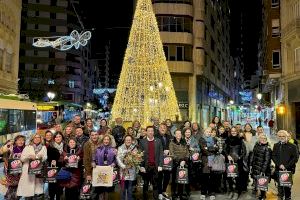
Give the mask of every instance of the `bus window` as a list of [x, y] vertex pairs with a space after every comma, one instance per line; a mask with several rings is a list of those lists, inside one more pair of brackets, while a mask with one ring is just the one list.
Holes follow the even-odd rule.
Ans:
[[0, 135], [3, 135], [8, 133], [8, 110], [6, 109], [0, 109]]

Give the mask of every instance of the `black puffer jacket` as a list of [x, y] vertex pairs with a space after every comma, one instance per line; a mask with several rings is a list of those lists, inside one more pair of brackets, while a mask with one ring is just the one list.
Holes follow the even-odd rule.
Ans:
[[252, 168], [252, 176], [256, 176], [261, 174], [262, 173], [268, 176], [271, 174], [271, 170], [270, 169], [272, 152], [267, 142], [267, 144], [256, 143], [253, 149], [253, 156], [251, 164]]
[[242, 139], [237, 136], [230, 136], [226, 139], [225, 144], [225, 153], [226, 157], [229, 155], [233, 158], [234, 162], [242, 161], [242, 160], [246, 155], [246, 149], [245, 144], [244, 144]]

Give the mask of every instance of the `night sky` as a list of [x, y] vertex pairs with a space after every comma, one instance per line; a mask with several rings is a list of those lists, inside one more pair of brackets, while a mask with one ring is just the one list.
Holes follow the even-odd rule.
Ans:
[[[97, 29], [93, 31], [92, 42], [93, 58], [104, 58], [105, 45], [110, 41], [110, 68], [112, 72], [120, 73], [122, 63], [128, 40], [130, 28], [133, 16], [133, 0], [115, 0], [101, 1], [101, 6], [96, 6], [93, 0], [81, 0], [80, 5], [81, 14], [83, 16], [83, 21], [86, 29], [93, 28]], [[261, 15], [260, 0], [231, 0], [231, 12], [232, 16], [231, 21], [231, 51], [233, 55], [240, 55], [240, 47], [242, 43], [243, 53], [244, 51], [245, 74], [245, 78], [249, 79], [252, 74], [254, 74], [257, 67], [257, 49], [258, 39], [261, 23]], [[243, 36], [241, 39], [241, 32]]]

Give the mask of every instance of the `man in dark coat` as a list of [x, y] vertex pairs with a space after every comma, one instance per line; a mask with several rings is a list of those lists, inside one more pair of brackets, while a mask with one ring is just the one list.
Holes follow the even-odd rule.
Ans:
[[142, 174], [144, 182], [143, 189], [143, 198], [144, 200], [148, 200], [148, 188], [150, 180], [153, 185], [153, 197], [154, 199], [158, 199], [158, 182], [159, 178], [158, 173], [162, 171], [163, 161], [163, 150], [162, 143], [160, 139], [154, 137], [154, 127], [149, 125], [146, 129], [147, 133], [147, 137], [146, 138], [141, 140], [140, 143], [140, 149], [144, 152], [143, 157], [143, 163], [142, 161], [140, 170]]
[[112, 130], [112, 134], [116, 142], [116, 147], [117, 147], [121, 146], [123, 142], [123, 138], [125, 135], [126, 131], [124, 127], [122, 126], [123, 122], [122, 118], [116, 118], [115, 121], [116, 125], [115, 126]]
[[[161, 140], [164, 153], [165, 157], [167, 155], [169, 155], [169, 145], [172, 138], [173, 137], [169, 134], [168, 133], [167, 125], [165, 123], [161, 123], [159, 126], [159, 133], [154, 136], [158, 138]], [[159, 173], [158, 194], [159, 193], [160, 196], [164, 196], [165, 200], [168, 199], [168, 194], [167, 196], [166, 190], [170, 180], [171, 171], [163, 170], [163, 171]]]
[[[272, 159], [275, 164], [275, 173], [279, 175], [279, 171], [291, 171], [294, 175], [296, 167], [296, 164], [299, 158], [299, 153], [298, 155], [297, 147], [293, 144], [289, 143], [287, 140], [288, 133], [284, 130], [280, 130], [277, 134], [278, 138], [279, 138], [279, 142], [274, 145], [272, 156]], [[281, 200], [285, 199], [286, 200], [290, 200], [291, 198], [291, 187], [281, 187], [279, 183], [279, 176], [277, 176], [278, 178], [278, 198]]]

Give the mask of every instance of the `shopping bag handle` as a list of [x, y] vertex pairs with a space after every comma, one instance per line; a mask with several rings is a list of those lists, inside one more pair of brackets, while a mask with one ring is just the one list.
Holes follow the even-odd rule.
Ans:
[[75, 149], [70, 149], [70, 154], [75, 154]]
[[[56, 167], [56, 161], [54, 160], [52, 160], [50, 166], [51, 167]], [[55, 164], [53, 164], [53, 161], [55, 161]]]
[[232, 159], [231, 161], [230, 159], [229, 164], [235, 164], [235, 163]]

